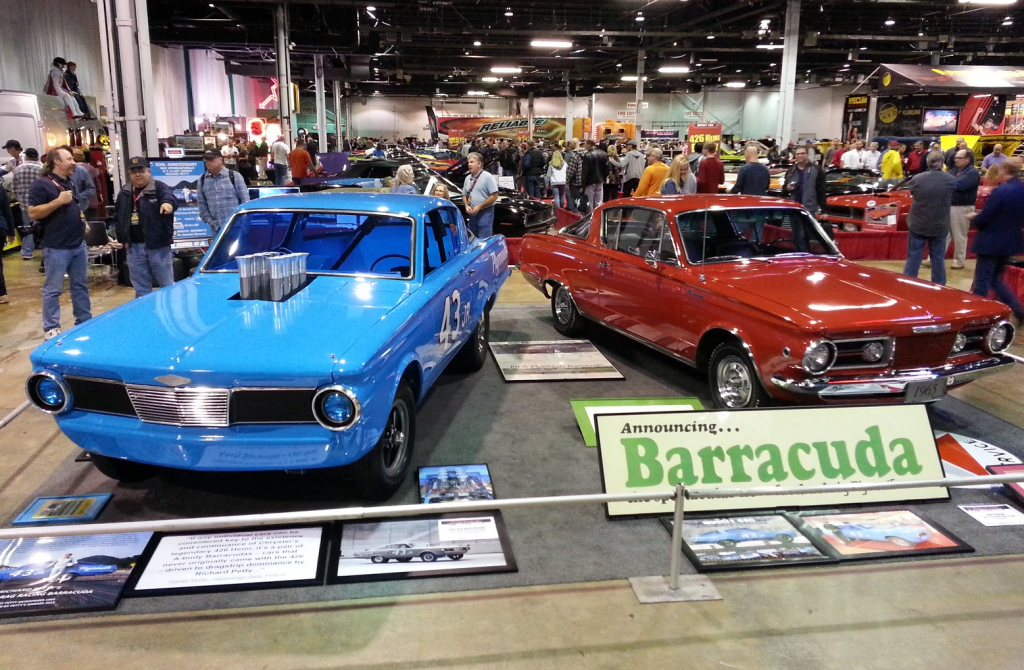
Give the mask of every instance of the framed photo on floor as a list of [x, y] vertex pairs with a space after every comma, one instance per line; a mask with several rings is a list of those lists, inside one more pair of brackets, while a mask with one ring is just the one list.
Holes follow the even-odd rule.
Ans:
[[552, 341], [524, 341], [490, 342], [490, 349], [505, 381], [563, 381], [609, 379], [624, 379], [616, 367], [588, 340], [556, 340]]
[[[1011, 465], [996, 465], [988, 466], [987, 469], [990, 473], [995, 475], [1004, 474], [1024, 474], [1024, 464], [1013, 464]], [[1004, 484], [1007, 488], [1016, 498], [1018, 503], [1024, 503], [1024, 483], [1020, 482]]]
[[131, 583], [131, 596], [149, 596], [323, 585], [326, 561], [325, 541], [327, 527], [323, 525], [301, 525], [271, 528], [263, 527], [216, 532], [176, 533], [161, 534], [145, 556], [142, 569]]
[[827, 544], [830, 552], [841, 561], [964, 552], [974, 552], [973, 548], [945, 529], [916, 510], [909, 508], [891, 508], [877, 511], [840, 512], [819, 513], [807, 512], [796, 517], [810, 536], [819, 538]]
[[495, 495], [487, 464], [469, 464], [467, 465], [427, 466], [418, 468], [418, 481], [421, 503], [426, 504], [444, 502], [493, 500]]
[[[707, 572], [764, 567], [778, 567], [836, 562], [821, 540], [802, 532], [786, 514], [767, 514], [704, 518], [703, 519], [683, 518], [683, 552], [699, 572]], [[671, 535], [672, 529], [672, 518], [663, 518], [662, 522]]]
[[518, 571], [500, 512], [495, 510], [482, 512], [463, 512], [354, 523], [339, 523], [329, 565], [328, 582], [335, 583], [405, 579]]
[[74, 523], [94, 521], [99, 515], [111, 498], [113, 494], [87, 494], [36, 498], [12, 523], [12, 525], [33, 525]]

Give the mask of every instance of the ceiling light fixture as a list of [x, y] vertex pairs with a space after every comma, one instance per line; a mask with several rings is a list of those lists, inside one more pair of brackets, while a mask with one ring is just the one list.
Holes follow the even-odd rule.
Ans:
[[883, 23], [887, 26], [891, 26], [895, 25], [896, 21], [894, 19], [890, 18]]
[[491, 67], [491, 72], [497, 74], [516, 74], [521, 73], [522, 69], [520, 67], [502, 66]]
[[511, 17], [514, 15], [510, 7], [509, 8], [508, 7], [504, 13], [505, 18], [506, 17]]
[[638, 13], [638, 14], [635, 18], [636, 23], [637, 22], [642, 22], [646, 19], [645, 18], [642, 14], [643, 13]]
[[486, 76], [481, 78], [481, 81], [484, 82], [492, 83], [501, 81], [501, 78], [497, 77], [490, 76]]
[[473, 42], [474, 46], [478, 47], [481, 46], [481, 42], [478, 40]]
[[1013, 25], [1013, 20], [1008, 17], [1000, 24], [1003, 26], [1009, 26]]
[[[635, 75], [625, 75], [621, 77], [621, 81], [634, 82], [639, 78]], [[647, 81], [648, 79], [645, 75], [642, 81]]]
[[483, 91], [467, 91], [467, 95], [474, 96], [487, 96], [489, 92]]
[[1015, 4], [1016, 0], [959, 0], [960, 4], [994, 5], [1008, 5]]
[[731, 81], [725, 83], [724, 86], [728, 88], [744, 88], [746, 85], [746, 83], [741, 81]]
[[367, 11], [373, 12], [376, 11], [376, 7], [371, 5], [366, 7]]
[[562, 40], [537, 39], [530, 42], [532, 47], [547, 48], [572, 48], [574, 42]]
[[714, 40], [715, 38], [715, 36], [713, 35], [708, 35], [707, 38], [709, 40]]
[[758, 44], [756, 48], [761, 49], [772, 50], [783, 49], [785, 45], [777, 44]]
[[663, 66], [658, 69], [658, 73], [688, 73], [690, 70], [690, 68], [686, 66]]

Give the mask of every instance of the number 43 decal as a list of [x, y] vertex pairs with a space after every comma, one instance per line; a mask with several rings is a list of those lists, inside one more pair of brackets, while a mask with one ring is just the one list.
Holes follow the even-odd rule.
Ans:
[[461, 295], [459, 290], [453, 290], [450, 296], [446, 296], [439, 337], [439, 341], [443, 353], [448, 351], [450, 347], [457, 343], [470, 318], [470, 302], [463, 304]]

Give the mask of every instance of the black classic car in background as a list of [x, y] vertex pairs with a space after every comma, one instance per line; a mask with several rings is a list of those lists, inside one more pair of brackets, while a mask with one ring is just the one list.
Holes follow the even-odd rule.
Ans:
[[[380, 188], [391, 186], [397, 167], [404, 165], [412, 165], [415, 177], [415, 185], [421, 193], [431, 194], [436, 183], [443, 183], [448, 189], [452, 200], [465, 216], [465, 209], [462, 202], [461, 188], [462, 180], [450, 178], [428, 167], [414, 157], [396, 157], [391, 158], [355, 160], [348, 164], [347, 169], [339, 173], [305, 180], [301, 187], [302, 192], [315, 192], [335, 189]], [[520, 237], [528, 232], [542, 232], [556, 222], [555, 208], [549, 203], [531, 199], [520, 192], [508, 189], [500, 189], [500, 195], [495, 207], [494, 232], [509, 237]]]

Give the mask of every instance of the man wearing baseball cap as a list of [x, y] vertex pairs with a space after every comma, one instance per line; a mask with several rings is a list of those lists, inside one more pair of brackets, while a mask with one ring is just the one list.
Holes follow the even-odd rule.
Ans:
[[10, 154], [11, 158], [5, 161], [0, 168], [0, 176], [12, 172], [22, 161], [21, 157], [22, 151], [22, 145], [17, 140], [11, 139], [4, 144], [3, 149]]
[[130, 181], [119, 193], [115, 202], [115, 213], [118, 239], [126, 246], [129, 275], [137, 299], [151, 293], [154, 279], [160, 288], [173, 284], [173, 266], [171, 248], [173, 233], [173, 213], [176, 207], [176, 200], [171, 187], [152, 178], [148, 161], [143, 157], [133, 157], [127, 162]]
[[200, 178], [198, 184], [199, 217], [210, 226], [215, 236], [237, 206], [249, 200], [247, 188], [241, 175], [235, 171], [224, 169], [224, 162], [222, 154], [215, 150], [209, 150], [204, 153], [206, 172]]
[[900, 145], [898, 141], [892, 140], [889, 144], [889, 149], [883, 156], [881, 163], [882, 178], [889, 183], [894, 185], [903, 179], [903, 170], [902, 155], [899, 150]]

